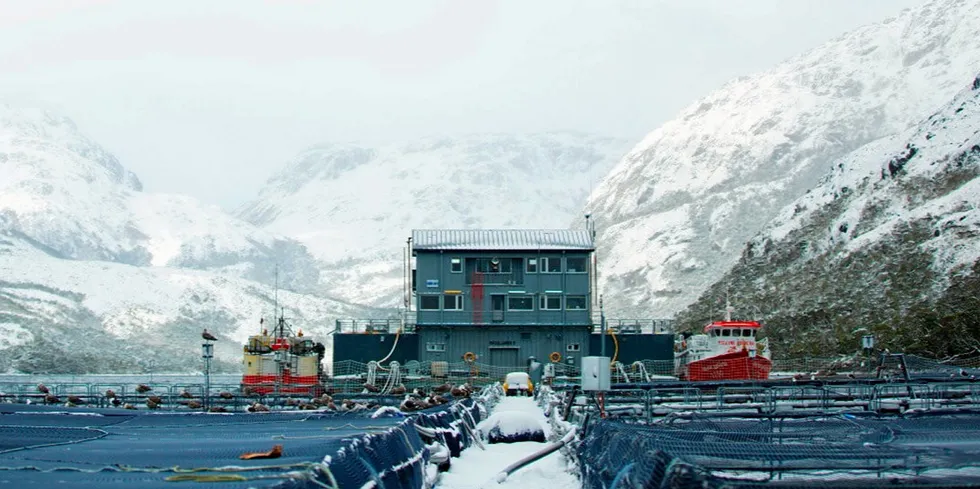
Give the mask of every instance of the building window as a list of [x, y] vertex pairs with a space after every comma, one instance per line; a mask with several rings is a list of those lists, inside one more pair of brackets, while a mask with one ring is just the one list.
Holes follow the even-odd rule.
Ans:
[[482, 273], [511, 273], [512, 267], [513, 259], [507, 258], [503, 259], [495, 257], [493, 258], [478, 258], [475, 262], [475, 271]]
[[571, 343], [566, 346], [566, 351], [571, 352], [576, 352], [580, 351], [580, 344], [578, 343]]
[[566, 273], [586, 273], [586, 257], [566, 257]]
[[543, 257], [540, 259], [541, 271], [545, 273], [561, 273], [561, 257]]
[[513, 311], [528, 311], [533, 310], [533, 301], [532, 297], [528, 296], [515, 296], [511, 295], [513, 296], [508, 296], [508, 310]]
[[462, 273], [462, 261], [460, 257], [454, 257], [450, 259], [451, 266], [449, 270], [453, 273]]
[[565, 306], [567, 310], [582, 310], [586, 309], [587, 302], [585, 296], [577, 295], [570, 295], [566, 297]]
[[440, 295], [420, 295], [419, 298], [419, 306], [420, 310], [439, 310], [439, 303]]
[[445, 343], [430, 343], [432, 342], [426, 344], [426, 351], [431, 352], [445, 352], [446, 348]]
[[458, 294], [447, 294], [443, 296], [443, 310], [463, 310], [463, 296]]
[[527, 267], [526, 272], [529, 273], [537, 273], [537, 259], [535, 258], [529, 258], [527, 262]]
[[561, 310], [561, 295], [542, 295], [540, 298], [540, 310]]

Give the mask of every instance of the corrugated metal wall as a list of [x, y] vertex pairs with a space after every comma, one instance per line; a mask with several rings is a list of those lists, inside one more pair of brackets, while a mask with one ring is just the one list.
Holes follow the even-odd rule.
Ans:
[[[625, 364], [640, 360], [674, 360], [673, 348], [674, 342], [674, 334], [621, 334], [616, 336], [619, 346], [617, 360]], [[591, 334], [589, 341], [589, 356], [600, 356], [602, 342], [602, 334]], [[616, 350], [614, 341], [610, 335], [606, 335], [606, 355], [611, 358]]]
[[[417, 323], [421, 325], [485, 324], [497, 326], [508, 325], [591, 325], [591, 279], [589, 273], [527, 273], [523, 271], [513, 273], [514, 283], [496, 284], [486, 283], [482, 285], [482, 313], [474, 315], [475, 309], [473, 287], [465, 266], [466, 259], [496, 257], [500, 259], [522, 258], [526, 261], [531, 258], [553, 257], [576, 257], [590, 260], [588, 253], [582, 252], [448, 252], [419, 252], [416, 258], [415, 291], [414, 306], [417, 310]], [[581, 310], [568, 310], [563, 306], [561, 310], [541, 310], [539, 306], [539, 296], [547, 291], [554, 291], [563, 296], [571, 295], [586, 296], [586, 308]], [[501, 320], [493, 320], [492, 295], [516, 295], [533, 297], [534, 307], [532, 311], [515, 311], [504, 309]], [[447, 292], [459, 292], [463, 297], [463, 310], [422, 310], [419, 306], [419, 296], [428, 294], [441, 295]], [[451, 272], [451, 258], [459, 258], [464, 264], [460, 272]]]
[[[385, 357], [391, 350], [396, 334], [334, 334], [333, 339], [333, 363], [345, 360], [352, 360], [364, 363], [373, 360], [379, 360]], [[419, 341], [418, 335], [412, 334], [402, 334], [399, 339], [397, 347], [388, 361], [397, 361], [403, 364], [408, 361], [418, 359]]]
[[[524, 366], [529, 355], [546, 362], [551, 352], [559, 352], [563, 359], [570, 355], [579, 358], [587, 351], [590, 333], [590, 329], [586, 327], [555, 326], [549, 327], [510, 328], [501, 326], [481, 327], [442, 327], [428, 326], [420, 329], [418, 336], [422, 356], [421, 361], [440, 361], [459, 362], [468, 351], [477, 354], [479, 362], [503, 366]], [[441, 349], [446, 351], [431, 351]]]

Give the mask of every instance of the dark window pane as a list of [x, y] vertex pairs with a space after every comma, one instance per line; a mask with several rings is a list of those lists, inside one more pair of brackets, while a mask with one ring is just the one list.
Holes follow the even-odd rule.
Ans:
[[439, 300], [440, 296], [436, 295], [423, 295], [419, 297], [419, 306], [421, 310], [439, 310]]
[[586, 300], [585, 296], [566, 296], [566, 310], [582, 310], [586, 309]]
[[444, 296], [443, 309], [446, 310], [457, 310], [462, 309], [462, 296], [453, 294], [448, 294]]
[[583, 257], [566, 257], [566, 272], [571, 273], [582, 273], [586, 272], [586, 259]]
[[533, 302], [531, 297], [521, 296], [508, 296], [508, 310], [533, 310]]

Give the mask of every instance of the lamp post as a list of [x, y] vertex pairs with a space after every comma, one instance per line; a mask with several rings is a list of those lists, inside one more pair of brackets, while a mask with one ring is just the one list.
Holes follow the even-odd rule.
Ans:
[[205, 409], [210, 409], [210, 381], [211, 363], [213, 356], [213, 344], [210, 342], [206, 342], [202, 344], [202, 358], [204, 361], [204, 373], [205, 377], [203, 399]]

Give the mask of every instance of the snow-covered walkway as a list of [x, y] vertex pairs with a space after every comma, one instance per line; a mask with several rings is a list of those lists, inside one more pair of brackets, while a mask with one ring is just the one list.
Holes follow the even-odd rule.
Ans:
[[[515, 472], [505, 481], [499, 485], [495, 480], [496, 475], [512, 463], [546, 447], [547, 443], [526, 442], [486, 444], [486, 450], [482, 450], [476, 445], [464, 451], [460, 457], [452, 459], [451, 469], [443, 474], [437, 489], [518, 489], [572, 489], [581, 487], [579, 480], [569, 469], [568, 463], [560, 452], [555, 452], [538, 461]], [[501, 400], [494, 408], [492, 414], [508, 411], [517, 411], [527, 416], [533, 416], [538, 419], [546, 435], [550, 435], [550, 428], [542, 411], [530, 397], [508, 397]]]

